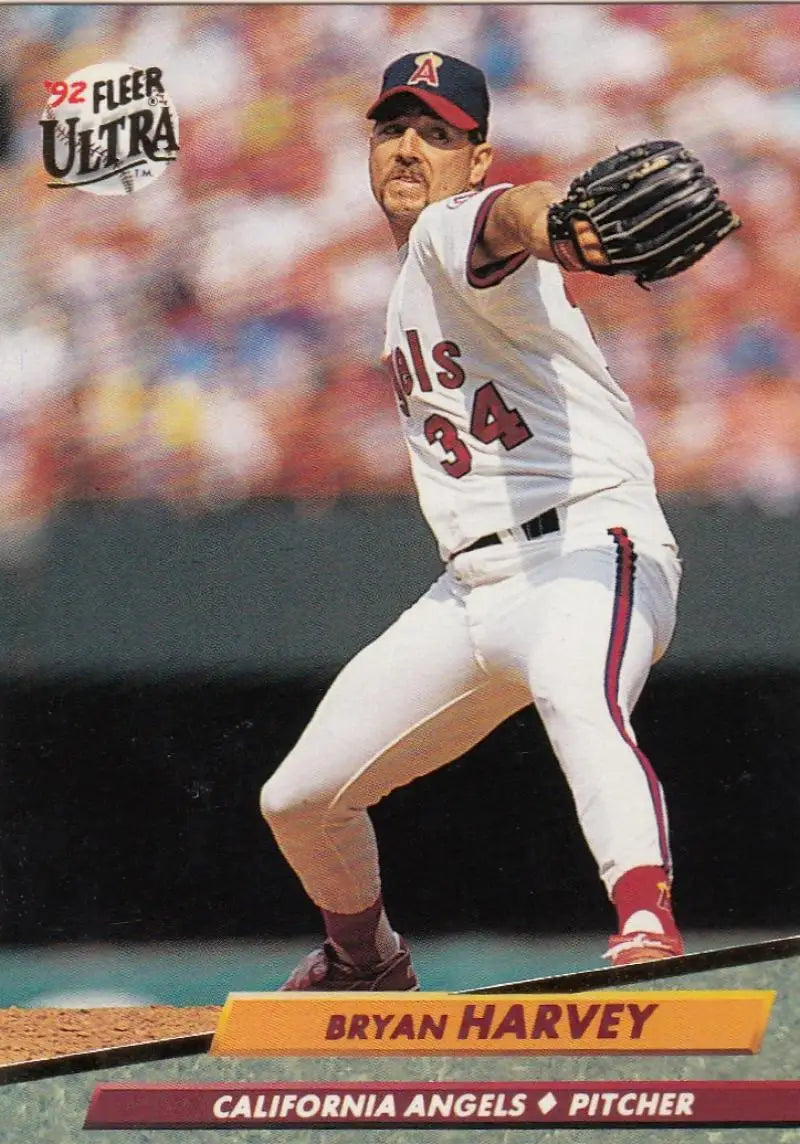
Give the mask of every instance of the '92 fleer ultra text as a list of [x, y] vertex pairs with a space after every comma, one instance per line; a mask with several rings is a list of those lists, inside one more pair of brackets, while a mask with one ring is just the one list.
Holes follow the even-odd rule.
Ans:
[[42, 131], [42, 161], [52, 189], [75, 188], [99, 195], [128, 195], [150, 185], [161, 176], [179, 151], [177, 114], [165, 87], [161, 68], [154, 66], [137, 68], [124, 63], [114, 61], [90, 65], [62, 79], [44, 80], [44, 87], [48, 100], [39, 123]]

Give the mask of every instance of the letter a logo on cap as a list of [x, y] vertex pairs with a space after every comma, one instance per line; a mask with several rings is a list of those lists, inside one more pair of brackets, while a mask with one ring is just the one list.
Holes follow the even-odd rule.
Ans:
[[415, 58], [416, 67], [412, 74], [407, 81], [408, 85], [423, 83], [432, 87], [439, 87], [438, 69], [443, 63], [442, 58], [433, 52], [427, 52]]

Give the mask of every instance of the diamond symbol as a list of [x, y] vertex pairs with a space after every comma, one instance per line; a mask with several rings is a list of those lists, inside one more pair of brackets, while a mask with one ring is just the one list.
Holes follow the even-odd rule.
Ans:
[[557, 1106], [557, 1101], [552, 1092], [547, 1092], [537, 1103], [540, 1110], [544, 1116], [548, 1114]]

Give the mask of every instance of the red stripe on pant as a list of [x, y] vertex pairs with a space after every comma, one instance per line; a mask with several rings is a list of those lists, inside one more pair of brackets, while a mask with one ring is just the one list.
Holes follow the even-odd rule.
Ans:
[[619, 702], [619, 687], [622, 664], [627, 644], [633, 607], [636, 554], [633, 543], [624, 528], [616, 527], [608, 530], [617, 548], [615, 595], [610, 638], [605, 671], [605, 695], [611, 717], [619, 733], [634, 753], [645, 775], [652, 800], [657, 823], [662, 864], [671, 878], [672, 872], [672, 860], [670, 852], [665, 808], [660, 783], [647, 757], [632, 738], [625, 725]]

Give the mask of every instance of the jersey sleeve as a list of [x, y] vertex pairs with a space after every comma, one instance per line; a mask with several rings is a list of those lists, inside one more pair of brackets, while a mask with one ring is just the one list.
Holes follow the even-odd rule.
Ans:
[[[523, 279], [528, 290], [538, 276], [536, 271], [537, 261], [533, 255], [523, 251], [475, 270], [471, 266], [473, 252], [482, 235], [485, 223], [494, 202], [511, 184], [502, 184], [477, 192], [467, 192], [429, 206], [420, 216], [410, 236], [410, 250], [430, 274], [443, 274], [457, 291], [463, 295], [475, 309], [488, 314], [507, 297], [510, 291], [517, 292]], [[527, 272], [516, 276], [523, 266]]]
[[594, 376], [606, 378], [607, 365], [582, 312], [567, 295], [561, 269], [558, 265], [523, 251], [474, 271], [470, 266], [472, 253], [480, 237], [492, 204], [511, 184], [504, 183], [476, 192], [466, 192], [430, 205], [420, 214], [409, 236], [409, 256], [415, 260], [434, 297], [442, 297], [442, 308], [447, 306], [447, 295], [452, 293], [460, 310], [483, 321], [506, 337], [517, 341], [535, 339], [544, 352], [565, 354]]

